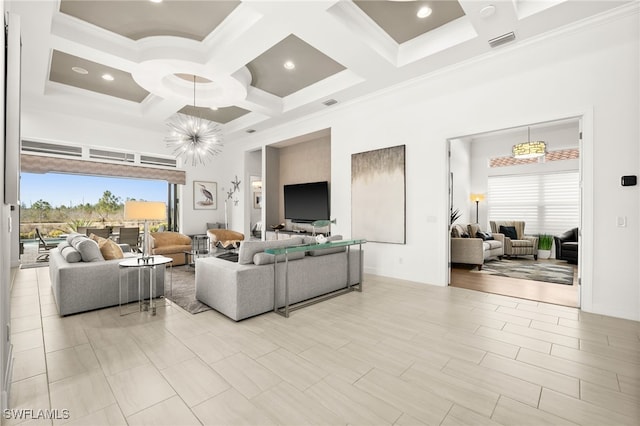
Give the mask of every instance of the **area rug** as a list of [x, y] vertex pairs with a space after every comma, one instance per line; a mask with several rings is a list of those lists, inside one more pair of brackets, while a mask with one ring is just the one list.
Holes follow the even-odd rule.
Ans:
[[26, 269], [43, 267], [47, 267], [49, 266], [49, 262], [39, 262], [37, 263], [25, 263], [20, 265], [20, 269]]
[[195, 314], [207, 311], [212, 309], [207, 305], [202, 303], [195, 298], [195, 271], [193, 267], [179, 266], [173, 267], [172, 276], [173, 283], [172, 286], [172, 295], [167, 297], [170, 300], [185, 310], [192, 314]]
[[533, 260], [521, 259], [504, 259], [486, 261], [481, 271], [474, 270], [471, 272], [489, 274], [499, 276], [538, 281], [567, 285], [573, 285], [573, 278], [574, 268], [570, 265], [557, 264], [549, 262], [538, 262]]

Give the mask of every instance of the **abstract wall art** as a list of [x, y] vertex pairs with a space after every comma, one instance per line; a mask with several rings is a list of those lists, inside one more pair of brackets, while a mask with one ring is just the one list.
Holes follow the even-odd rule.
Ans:
[[351, 161], [352, 175], [352, 201], [351, 205], [352, 217], [352, 238], [363, 238], [373, 242], [406, 244], [405, 208], [406, 204], [405, 181], [405, 145], [392, 147], [354, 154]]

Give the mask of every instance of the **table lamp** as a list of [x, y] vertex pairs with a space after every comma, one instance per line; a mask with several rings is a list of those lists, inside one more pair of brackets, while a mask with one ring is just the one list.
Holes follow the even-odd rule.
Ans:
[[145, 261], [150, 258], [150, 241], [148, 221], [151, 220], [165, 220], [167, 216], [166, 206], [164, 202], [132, 201], [126, 201], [124, 209], [124, 220], [144, 220], [143, 245], [143, 251], [141, 259]]

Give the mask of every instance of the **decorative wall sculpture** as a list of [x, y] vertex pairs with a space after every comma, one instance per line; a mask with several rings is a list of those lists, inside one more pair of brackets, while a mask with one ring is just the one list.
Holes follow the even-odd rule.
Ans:
[[352, 238], [362, 238], [375, 242], [405, 244], [406, 240], [405, 209], [405, 145], [392, 147], [360, 153], [352, 154], [352, 203], [351, 207], [352, 215]]

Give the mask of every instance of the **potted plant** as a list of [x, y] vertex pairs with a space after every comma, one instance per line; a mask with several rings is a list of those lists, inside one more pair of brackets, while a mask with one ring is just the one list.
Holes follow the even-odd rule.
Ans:
[[450, 225], [452, 225], [461, 215], [460, 211], [456, 207], [455, 211], [452, 206], [450, 210]]
[[538, 257], [542, 259], [549, 259], [551, 254], [551, 250], [553, 243], [553, 236], [546, 234], [540, 234], [538, 244]]

